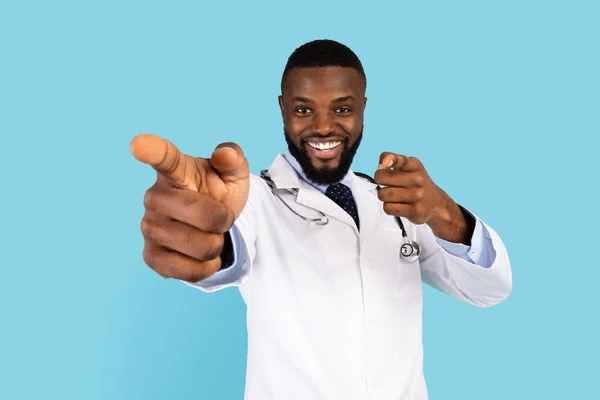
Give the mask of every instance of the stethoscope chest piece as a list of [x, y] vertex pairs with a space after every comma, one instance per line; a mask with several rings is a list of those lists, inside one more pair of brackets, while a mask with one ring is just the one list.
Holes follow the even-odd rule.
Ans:
[[405, 261], [410, 263], [415, 262], [419, 258], [420, 254], [420, 248], [417, 242], [413, 241], [410, 241], [405, 237], [406, 242], [400, 246], [400, 258]]

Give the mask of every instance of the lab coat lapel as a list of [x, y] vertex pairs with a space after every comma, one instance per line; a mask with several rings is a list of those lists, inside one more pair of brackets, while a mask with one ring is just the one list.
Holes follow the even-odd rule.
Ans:
[[332, 200], [311, 185], [301, 180], [299, 191], [296, 200], [298, 203], [321, 211], [327, 215], [333, 217], [354, 227], [358, 234], [358, 230], [354, 221], [351, 216]]
[[298, 189], [296, 200], [297, 203], [320, 211], [331, 217], [335, 218], [345, 223], [354, 227], [358, 233], [355, 223], [351, 216], [332, 200], [315, 188], [300, 178], [292, 166], [287, 161], [283, 155], [279, 154], [269, 168], [269, 172], [273, 181], [278, 189]]

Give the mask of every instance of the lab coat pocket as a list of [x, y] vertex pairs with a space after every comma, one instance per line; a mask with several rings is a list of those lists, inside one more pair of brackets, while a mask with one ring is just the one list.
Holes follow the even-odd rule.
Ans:
[[[384, 228], [385, 262], [384, 268], [389, 277], [390, 289], [394, 295], [401, 297], [419, 295], [422, 290], [421, 275], [419, 261], [409, 262], [402, 258], [400, 252], [401, 246], [406, 242], [399, 227], [394, 228]], [[414, 231], [409, 229], [407, 232], [409, 240], [415, 240]]]

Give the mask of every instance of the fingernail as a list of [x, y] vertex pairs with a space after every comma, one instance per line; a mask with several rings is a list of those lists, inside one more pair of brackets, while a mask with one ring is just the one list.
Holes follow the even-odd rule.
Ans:
[[224, 147], [220, 147], [215, 150], [224, 149], [226, 149], [233, 152], [237, 154], [237, 151], [233, 148], [229, 146], [222, 146]]

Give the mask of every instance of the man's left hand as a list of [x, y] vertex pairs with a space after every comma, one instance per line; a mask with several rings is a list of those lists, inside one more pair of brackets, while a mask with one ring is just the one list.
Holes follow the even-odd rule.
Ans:
[[383, 203], [384, 210], [387, 214], [404, 217], [416, 224], [428, 224], [436, 236], [454, 243], [470, 244], [473, 225], [468, 222], [460, 207], [440, 188], [434, 183], [418, 158], [385, 152], [380, 155], [380, 162], [374, 178], [377, 183], [383, 186], [378, 192], [378, 197]]

